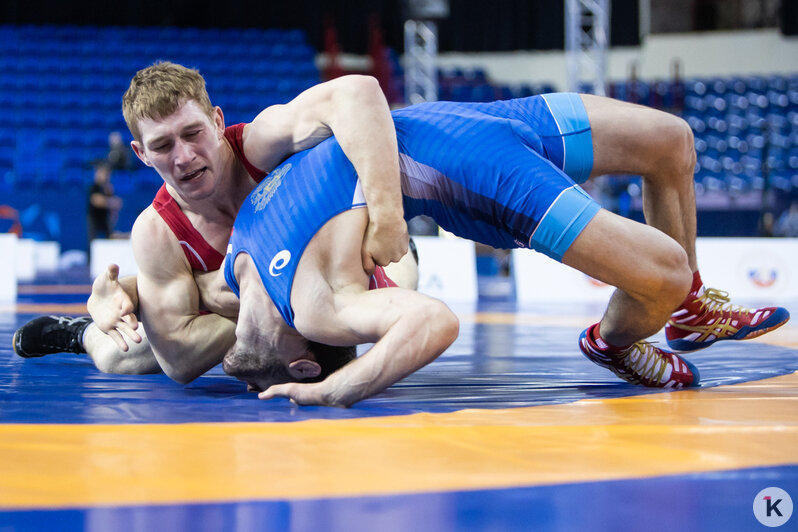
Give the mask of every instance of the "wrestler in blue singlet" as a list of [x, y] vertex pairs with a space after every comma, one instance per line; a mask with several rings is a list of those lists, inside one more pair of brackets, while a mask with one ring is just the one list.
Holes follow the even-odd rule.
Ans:
[[[600, 208], [576, 183], [588, 178], [592, 167], [592, 141], [586, 112], [578, 95], [565, 93], [489, 103], [432, 102], [418, 105], [392, 112], [398, 141], [405, 219], [421, 214], [431, 216], [441, 227], [459, 236], [500, 248], [529, 247], [558, 260]], [[293, 312], [290, 306], [291, 285], [300, 256], [313, 236], [330, 219], [347, 209], [365, 206], [356, 173], [333, 137], [308, 150], [294, 155], [272, 172], [248, 197], [238, 213], [225, 262], [225, 277], [236, 295], [239, 289], [233, 273], [234, 257], [245, 251], [253, 258], [266, 289], [287, 323], [293, 327]]]

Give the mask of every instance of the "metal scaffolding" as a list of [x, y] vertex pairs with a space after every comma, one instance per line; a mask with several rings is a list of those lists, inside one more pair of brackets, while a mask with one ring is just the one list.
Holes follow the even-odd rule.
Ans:
[[436, 101], [438, 89], [436, 64], [437, 50], [437, 26], [435, 22], [424, 20], [407, 20], [404, 25], [405, 35], [405, 99], [410, 105], [427, 101]]
[[609, 24], [610, 0], [566, 0], [565, 7], [566, 58], [569, 90], [577, 92], [589, 91], [601, 95], [606, 95], [607, 54], [609, 43]]

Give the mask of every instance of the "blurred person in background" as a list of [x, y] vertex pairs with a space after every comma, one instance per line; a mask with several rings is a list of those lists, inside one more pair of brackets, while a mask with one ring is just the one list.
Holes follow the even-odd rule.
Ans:
[[113, 229], [122, 205], [122, 199], [114, 194], [113, 186], [111, 182], [112, 168], [108, 162], [102, 162], [95, 165], [94, 178], [88, 193], [87, 218], [87, 229], [90, 254], [91, 242], [97, 238], [111, 238], [113, 234]]
[[109, 135], [108, 140], [109, 146], [109, 150], [106, 156], [106, 160], [113, 170], [124, 170], [130, 168], [130, 149], [123, 140], [122, 134], [118, 131], [112, 131]]

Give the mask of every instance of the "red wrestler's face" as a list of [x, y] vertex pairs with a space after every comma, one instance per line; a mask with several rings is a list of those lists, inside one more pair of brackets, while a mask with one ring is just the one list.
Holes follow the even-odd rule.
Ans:
[[212, 194], [221, 178], [221, 149], [223, 142], [224, 122], [221, 110], [216, 106], [212, 117], [208, 117], [192, 99], [182, 104], [175, 113], [163, 118], [155, 119], [146, 118], [140, 121], [141, 142], [133, 141], [132, 146], [135, 152], [144, 163], [154, 168], [166, 183], [171, 186], [186, 200], [197, 200], [205, 198]]

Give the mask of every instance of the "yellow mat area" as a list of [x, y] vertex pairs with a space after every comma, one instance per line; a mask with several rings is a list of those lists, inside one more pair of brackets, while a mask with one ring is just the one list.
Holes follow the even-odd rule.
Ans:
[[615, 399], [581, 401], [570, 404], [498, 410], [467, 410], [451, 413], [285, 423], [230, 423], [166, 425], [0, 425], [0, 506], [6, 508], [51, 507], [323, 497], [504, 487], [629, 478], [798, 463], [798, 373], [788, 375], [740, 385]]

